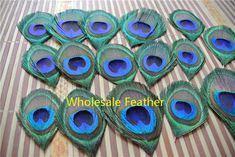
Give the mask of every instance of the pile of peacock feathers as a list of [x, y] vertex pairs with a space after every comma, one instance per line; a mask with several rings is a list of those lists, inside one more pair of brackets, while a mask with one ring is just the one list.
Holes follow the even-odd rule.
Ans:
[[[205, 62], [204, 54], [194, 42], [204, 31], [205, 27], [201, 20], [191, 12], [186, 10], [176, 10], [169, 15], [169, 20], [173, 27], [183, 34], [187, 38], [175, 41], [171, 46], [160, 40], [156, 40], [165, 34], [167, 30], [163, 19], [159, 13], [154, 10], [144, 8], [128, 12], [119, 19], [113, 15], [102, 10], [88, 11], [73, 9], [59, 13], [54, 16], [43, 12], [36, 12], [26, 16], [19, 22], [18, 29], [22, 34], [32, 45], [24, 55], [22, 61], [22, 66], [28, 73], [45, 82], [49, 86], [56, 87], [61, 75], [65, 76], [68, 80], [80, 87], [74, 90], [62, 101], [50, 91], [43, 89], [32, 91], [29, 95], [22, 99], [19, 111], [17, 115], [20, 123], [28, 135], [33, 138], [35, 142], [45, 149], [53, 138], [58, 129], [79, 148], [90, 156], [95, 156], [102, 139], [107, 123], [124, 137], [143, 148], [148, 154], [152, 154], [156, 148], [160, 137], [164, 114], [165, 114], [176, 137], [180, 137], [196, 129], [206, 121], [208, 116], [208, 106], [217, 114], [227, 127], [231, 134], [235, 139], [235, 72], [230, 70], [217, 68], [204, 78], [201, 89], [196, 88], [192, 83], [185, 81], [174, 82], [162, 91], [159, 98], [149, 89], [170, 72], [179, 64], [189, 81], [200, 71]], [[215, 26], [206, 30], [203, 36], [206, 45], [224, 66], [235, 58], [235, 34], [232, 29], [225, 26]], [[112, 103], [108, 106], [102, 104], [105, 99], [89, 92], [93, 79], [97, 73], [116, 85], [105, 100], [120, 100], [119, 105]], [[117, 34], [120, 29], [131, 48], [140, 46], [134, 54], [128, 47], [117, 44], [107, 44]], [[52, 37], [62, 45], [58, 50], [42, 43]], [[146, 81], [147, 86], [133, 81], [138, 69]], [[72, 102], [81, 101], [99, 102], [94, 105], [77, 105]], [[125, 103], [126, 98], [133, 102], [145, 99], [149, 100], [136, 105]], [[86, 38], [96, 50], [96, 54], [87, 46], [82, 43]], [[149, 104], [154, 101], [163, 102], [158, 107]]]

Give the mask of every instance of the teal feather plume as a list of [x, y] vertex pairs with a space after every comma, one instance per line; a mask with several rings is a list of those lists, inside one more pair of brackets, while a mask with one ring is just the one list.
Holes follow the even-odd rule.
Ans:
[[164, 102], [163, 106], [164, 110], [164, 112], [169, 122], [173, 132], [176, 137], [179, 137], [189, 133], [197, 128], [203, 124], [206, 120], [208, 116], [208, 108], [206, 103], [206, 99], [200, 94], [199, 90], [190, 83], [185, 81], [177, 81], [179, 82], [174, 82], [161, 92], [160, 96], [161, 98]]
[[191, 12], [187, 10], [181, 10], [180, 9], [173, 11], [169, 16], [169, 20], [171, 24], [187, 38], [192, 41], [195, 41], [203, 32], [205, 28], [205, 27], [201, 20], [197, 17]]
[[29, 42], [34, 43], [41, 43], [49, 39], [51, 36], [47, 30], [46, 28], [46, 24], [47, 26], [53, 18], [53, 17], [51, 14], [43, 12], [34, 12], [36, 13], [32, 13], [24, 17], [17, 25], [18, 28], [21, 33]]
[[85, 32], [88, 39], [95, 48], [98, 49], [105, 45], [106, 44], [115, 36], [119, 29], [119, 23], [117, 18], [111, 14], [106, 12], [102, 10], [95, 10], [97, 11], [92, 11], [88, 13], [88, 16], [85, 22], [84, 27], [84, 32]]
[[[106, 122], [104, 118], [103, 119], [104, 114], [100, 104], [102, 99], [95, 95], [84, 89], [75, 89], [67, 96], [63, 103], [60, 107], [57, 115], [58, 125], [61, 132], [74, 144], [81, 150], [88, 154], [88, 156], [95, 156], [101, 142], [106, 126]], [[84, 105], [86, 101], [90, 101], [90, 105]], [[75, 101], [75, 103], [70, 104], [72, 97]], [[97, 105], [93, 103], [92, 98], [94, 101], [98, 101]]]
[[216, 113], [220, 120], [224, 123], [234, 139], [235, 139], [235, 87], [235, 72], [227, 69], [216, 68], [216, 69], [206, 76], [204, 80], [201, 88], [201, 92], [204, 97], [205, 97], [210, 108]]
[[56, 133], [58, 129], [57, 128], [56, 113], [61, 103], [58, 97], [54, 94], [47, 90], [42, 89], [38, 89], [33, 91], [28, 95], [22, 99], [20, 107], [18, 113], [16, 114], [20, 124], [23, 128], [26, 134], [32, 138], [39, 146], [45, 150], [53, 138]]
[[87, 12], [77, 9], [71, 9], [64, 11], [57, 14], [55, 16], [51, 22], [51, 23], [47, 25], [47, 28], [50, 33], [61, 43], [72, 42], [82, 42], [85, 38], [85, 34], [83, 31], [84, 22], [85, 22], [87, 16]]
[[169, 72], [173, 70], [176, 64], [176, 60], [172, 53], [171, 47], [169, 46], [165, 43], [161, 41], [152, 41], [144, 44], [135, 52], [135, 59], [139, 67], [139, 69], [144, 78], [146, 82], [150, 88], [152, 86], [165, 75]]
[[41, 80], [50, 86], [51, 86], [55, 87], [59, 81], [60, 73], [57, 68], [55, 64], [55, 55], [57, 50], [51, 47], [44, 45], [39, 44], [37, 45], [32, 45], [23, 56], [22, 62], [22, 66], [24, 70], [31, 74], [35, 77]]
[[211, 27], [208, 29], [206, 31], [203, 35], [203, 38], [206, 45], [213, 54], [218, 58], [221, 63], [221, 64], [225, 65], [235, 59], [235, 35], [234, 31], [230, 28], [222, 25], [223, 26], [215, 26]]
[[134, 59], [134, 54], [127, 48], [121, 45], [117, 44], [110, 44], [102, 47], [97, 53], [96, 58], [96, 64], [98, 73], [108, 80], [114, 83], [114, 84], [118, 84], [126, 82], [129, 82], [133, 80], [137, 72], [137, 65]]
[[93, 79], [95, 75], [95, 57], [91, 49], [87, 46], [83, 44], [79, 43], [70, 42], [62, 45], [58, 51], [56, 55], [56, 64], [57, 66], [63, 74], [65, 74], [70, 81], [80, 86], [90, 89], [92, 82]]
[[[105, 111], [106, 119], [111, 127], [115, 129], [123, 136], [143, 148], [145, 152], [151, 155], [156, 149], [159, 139], [161, 132], [163, 120], [163, 114], [162, 116], [161, 106], [156, 107], [151, 104], [147, 102], [143, 102], [144, 99], [147, 98], [152, 101], [156, 101], [159, 99], [155, 95], [148, 90], [147, 87], [142, 84], [134, 82], [130, 82], [128, 83], [124, 83], [116, 86], [108, 95], [107, 100], [111, 100], [112, 99], [116, 100], [120, 100], [120, 105], [111, 104], [111, 106], [104, 107]], [[141, 104], [137, 105], [132, 105], [128, 103], [125, 100], [128, 96], [130, 101], [131, 100], [141, 101]]]
[[166, 33], [166, 29], [164, 21], [160, 14], [154, 10], [145, 8], [140, 8], [142, 9], [134, 10], [132, 11], [123, 16], [120, 20], [121, 30], [125, 37], [129, 43], [130, 46], [133, 47], [137, 45], [145, 43], [145, 42], [154, 40], [158, 38]]
[[186, 39], [179, 39], [173, 43], [173, 53], [177, 59], [178, 63], [183, 71], [186, 75], [189, 81], [190, 80], [202, 69], [202, 68], [205, 62], [205, 58], [203, 53], [199, 47], [197, 45], [190, 41]]

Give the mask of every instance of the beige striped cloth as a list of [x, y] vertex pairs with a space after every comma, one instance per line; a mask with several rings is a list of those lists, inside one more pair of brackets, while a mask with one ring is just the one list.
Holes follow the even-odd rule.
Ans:
[[[22, 98], [35, 89], [41, 88], [45, 88], [50, 90], [57, 94], [62, 100], [76, 87], [61, 77], [56, 89], [52, 89], [26, 73], [21, 67], [21, 58], [30, 45], [17, 30], [16, 25], [25, 15], [37, 11], [42, 11], [54, 14], [67, 9], [75, 9], [92, 10], [101, 9], [111, 13], [116, 16], [120, 17], [131, 10], [143, 7], [153, 9], [159, 12], [164, 18], [168, 29], [166, 34], [160, 39], [169, 44], [172, 44], [174, 40], [184, 37], [170, 25], [168, 21], [168, 14], [177, 9], [186, 9], [191, 11], [201, 19], [207, 28], [214, 25], [224, 24], [234, 29], [235, 2], [233, 0], [229, 1], [197, 0], [198, 1], [188, 0], [34, 0], [18, 0], [12, 1], [6, 0], [0, 2], [0, 157], [29, 157], [37, 157], [41, 156], [52, 157], [76, 157], [87, 156], [80, 151], [66, 138], [58, 132], [46, 151], [42, 151], [25, 133], [19, 125], [15, 114], [18, 110]], [[206, 156], [210, 157], [221, 156], [235, 156], [235, 143], [225, 126], [215, 115], [210, 109], [208, 121], [203, 125], [191, 133], [181, 138], [175, 139], [169, 124], [165, 117], [162, 132], [159, 143], [153, 156], [173, 157], [171, 156], [181, 157], [185, 156], [190, 157]], [[148, 156], [142, 149], [123, 138], [115, 131], [108, 126], [96, 157], [146, 157]], [[206, 57], [206, 63], [202, 69], [191, 82], [199, 88], [205, 76], [216, 67], [223, 67], [211, 52], [205, 46], [201, 37], [195, 42], [202, 50]], [[179, 80], [188, 80], [178, 65], [174, 70], [166, 76], [150, 90], [158, 96], [162, 89], [172, 82]], [[97, 75], [94, 80], [92, 85], [91, 92], [105, 98], [114, 85], [101, 77]], [[111, 43], [117, 43], [129, 47], [127, 42], [120, 32], [112, 39]], [[234, 60], [224, 68], [235, 70], [235, 61]], [[138, 71], [135, 81], [145, 83], [143, 78]], [[46, 43], [56, 48], [60, 46], [52, 39]], [[84, 43], [92, 47], [86, 40]], [[133, 53], [137, 49], [132, 49]], [[92, 48], [94, 53], [97, 52]]]

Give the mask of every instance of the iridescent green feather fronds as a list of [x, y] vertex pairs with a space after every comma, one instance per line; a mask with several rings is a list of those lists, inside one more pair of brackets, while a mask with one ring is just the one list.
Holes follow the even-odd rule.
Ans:
[[[101, 102], [101, 98], [95, 95], [84, 89], [75, 89], [67, 96], [60, 108], [57, 115], [58, 125], [60, 131], [74, 143], [80, 149], [88, 154], [88, 156], [95, 156], [101, 142], [106, 126], [106, 122], [104, 118], [103, 119], [104, 114], [100, 104], [92, 104], [92, 100]], [[91, 103], [89, 106], [83, 104], [88, 102]]]
[[54, 94], [47, 90], [42, 89], [38, 89], [31, 92], [29, 95], [22, 99], [21, 104], [19, 110], [20, 111], [16, 114], [21, 126], [22, 126], [27, 135], [31, 137], [39, 146], [45, 150], [53, 138], [57, 131], [56, 116], [55, 114], [59, 108], [59, 107], [61, 103], [58, 97]]
[[203, 24], [199, 18], [195, 16], [192, 12], [185, 10], [180, 10], [180, 9], [172, 12], [169, 16], [169, 20], [172, 25], [179, 31], [183, 34], [185, 35], [185, 37], [192, 41], [195, 41], [203, 32], [205, 28], [204, 24]]
[[124, 35], [129, 43], [131, 47], [147, 42], [148, 41], [156, 40], [154, 39], [158, 38], [166, 33], [166, 29], [164, 21], [160, 14], [154, 10], [144, 8], [136, 10], [130, 12], [123, 16], [120, 20], [121, 30]]
[[176, 137], [179, 137], [184, 135], [188, 133], [202, 125], [206, 120], [208, 116], [208, 110], [207, 106], [206, 101], [200, 94], [199, 90], [195, 87], [191, 85], [191, 83], [184, 81], [177, 81], [179, 82], [174, 82], [161, 92], [160, 96], [163, 101], [164, 112], [169, 122], [173, 132]]
[[206, 76], [204, 80], [201, 88], [201, 92], [207, 101], [208, 104], [213, 111], [217, 114], [219, 118], [226, 126], [234, 139], [235, 139], [235, 108], [234, 104], [235, 100], [235, 72], [227, 69], [216, 68], [216, 69]]
[[157, 97], [147, 89], [147, 87], [142, 84], [134, 82], [128, 82], [130, 83], [125, 83], [118, 85], [109, 93], [108, 100], [112, 100], [112, 99], [121, 101], [120, 105], [111, 104], [111, 106], [106, 106], [105, 109], [106, 118], [110, 126], [115, 129], [123, 136], [130, 140], [144, 149], [145, 152], [151, 155], [156, 149], [159, 139], [161, 133], [163, 117], [161, 109], [161, 106], [156, 107], [151, 105], [152, 104], [143, 103], [139, 105], [131, 105], [125, 101], [128, 96], [130, 100], [137, 101], [141, 101], [147, 98], [150, 100], [154, 101], [158, 100], [159, 101]]
[[235, 59], [235, 35], [234, 31], [230, 28], [222, 25], [223, 26], [217, 26], [211, 27], [208, 29], [206, 31], [203, 35], [203, 38], [206, 45], [213, 54], [218, 58], [221, 63], [221, 64], [225, 65]]
[[56, 49], [53, 48], [45, 45], [41, 45], [40, 44], [36, 45], [32, 45], [27, 52], [23, 55], [22, 64], [23, 70], [24, 68], [27, 72], [40, 79], [49, 85], [54, 87], [57, 85], [60, 75], [60, 74], [55, 64], [55, 59]]
[[134, 59], [134, 54], [127, 48], [121, 45], [117, 44], [111, 44], [104, 46], [97, 52], [96, 59], [96, 64], [98, 73], [108, 80], [116, 84], [124, 83], [125, 82], [129, 82], [133, 80], [137, 72], [137, 65]]
[[172, 53], [171, 47], [169, 46], [165, 43], [161, 41], [152, 41], [144, 44], [135, 52], [135, 59], [139, 67], [139, 69], [144, 78], [146, 82], [150, 88], [152, 86], [165, 75], [169, 72], [173, 70], [176, 64], [176, 60]]
[[58, 51], [55, 58], [56, 58], [56, 64], [62, 73], [66, 75], [68, 79], [72, 82], [88, 89], [90, 89], [93, 80], [95, 75], [95, 57], [91, 49], [87, 46], [83, 44], [79, 43], [70, 42], [62, 45]]
[[47, 40], [52, 36], [47, 32], [46, 25], [48, 25], [53, 18], [53, 17], [51, 14], [42, 12], [34, 12], [36, 13], [32, 13], [24, 17], [17, 25], [18, 28], [21, 33], [29, 42], [34, 43], [41, 43]]
[[70, 9], [65, 11], [64, 11], [57, 14], [55, 16], [49, 25], [47, 25], [47, 28], [50, 33], [61, 43], [72, 42], [82, 42], [85, 38], [85, 32], [83, 32], [83, 28], [85, 21], [87, 17], [87, 12], [77, 9]]
[[85, 22], [84, 27], [84, 32], [85, 32], [87, 37], [93, 46], [97, 49], [98, 49], [105, 45], [106, 44], [115, 36], [119, 29], [119, 23], [117, 18], [111, 14], [106, 12], [102, 10], [95, 10], [97, 11], [92, 11], [88, 13], [88, 16]]
[[183, 71], [186, 75], [189, 81], [190, 80], [202, 69], [202, 68], [205, 62], [205, 58], [203, 53], [201, 50], [197, 45], [190, 41], [186, 39], [179, 39], [173, 43], [173, 53], [174, 55], [177, 59], [178, 63]]

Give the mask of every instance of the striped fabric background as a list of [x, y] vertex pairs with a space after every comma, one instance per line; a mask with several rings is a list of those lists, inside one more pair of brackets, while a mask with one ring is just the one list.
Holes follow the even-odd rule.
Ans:
[[[21, 67], [21, 58], [30, 45], [17, 30], [16, 25], [25, 15], [37, 11], [42, 11], [54, 14], [67, 9], [78, 9], [89, 10], [102, 9], [111, 13], [118, 17], [134, 9], [143, 7], [155, 9], [164, 17], [168, 29], [167, 34], [160, 38], [169, 44], [176, 40], [184, 37], [170, 25], [167, 19], [169, 13], [176, 9], [187, 9], [191, 11], [201, 19], [207, 28], [214, 25], [224, 24], [235, 30], [235, 3], [233, 0], [229, 1], [225, 1], [202, 0], [198, 1], [188, 0], [95, 0], [24, 0], [20, 1], [0, 1], [0, 156], [3, 157], [17, 156], [22, 157], [35, 156], [33, 157], [49, 156], [53, 157], [66, 156], [72, 157], [73, 156], [86, 156], [80, 151], [67, 139], [58, 132], [45, 152], [40, 149], [25, 133], [18, 123], [16, 117], [20, 102], [22, 98], [35, 89], [42, 88], [50, 89], [59, 96], [61, 101], [76, 87], [61, 77], [59, 83], [55, 89], [50, 88], [25, 72]], [[235, 156], [235, 143], [231, 136], [224, 125], [220, 121], [210, 109], [208, 121], [203, 125], [191, 133], [177, 140], [173, 135], [167, 119], [164, 116], [164, 123], [159, 143], [153, 156], [174, 156], [178, 157], [187, 156], [206, 156], [210, 157], [221, 156]], [[98, 157], [146, 157], [148, 156], [142, 149], [123, 138], [116, 132], [109, 127], [107, 127], [102, 143], [97, 154]], [[223, 67], [215, 57], [205, 46], [201, 38], [195, 42], [202, 50], [206, 57], [206, 63], [202, 69], [191, 82], [200, 88], [203, 78], [216, 67]], [[166, 76], [150, 90], [158, 96], [162, 89], [172, 82], [179, 80], [188, 80], [178, 65], [174, 70]], [[100, 76], [96, 75], [92, 85], [91, 92], [105, 98], [108, 93], [115, 85], [107, 81]], [[118, 33], [116, 37], [112, 39], [111, 43], [118, 43], [130, 47], [121, 33]], [[46, 43], [56, 48], [60, 47], [53, 38]], [[145, 83], [143, 78], [138, 71], [135, 81]], [[224, 68], [235, 70], [235, 61], [231, 63]], [[86, 40], [84, 44], [91, 46]], [[136, 51], [136, 48], [131, 51]]]

